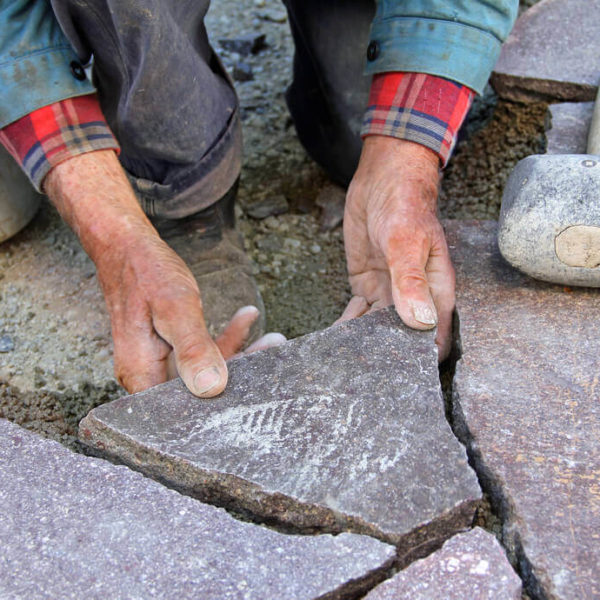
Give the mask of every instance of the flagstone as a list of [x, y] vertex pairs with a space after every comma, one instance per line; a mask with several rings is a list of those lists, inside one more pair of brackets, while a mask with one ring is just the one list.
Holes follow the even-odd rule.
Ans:
[[583, 102], [581, 103], [563, 103], [550, 105], [549, 109], [551, 120], [551, 127], [546, 133], [547, 146], [546, 153], [551, 154], [586, 154], [588, 134], [592, 118], [594, 102]]
[[456, 535], [445, 543], [442, 548], [424, 559], [416, 561], [392, 578], [382, 583], [366, 595], [365, 600], [398, 600], [403, 598], [413, 600], [463, 600], [467, 599], [490, 600], [521, 600], [521, 581], [510, 565], [502, 548], [494, 536], [477, 527], [467, 533]]
[[600, 63], [597, 58], [597, 41], [600, 34], [600, 20], [594, 16], [600, 13], [600, 0], [542, 0], [522, 14], [503, 46], [500, 57], [496, 64], [491, 80], [493, 87], [501, 97], [518, 101], [591, 101], [595, 99], [596, 91], [600, 78]]
[[249, 514], [257, 519], [307, 531], [352, 531], [369, 534], [398, 545], [400, 554], [424, 553], [470, 525], [481, 494], [474, 472], [468, 466], [464, 449], [452, 434], [444, 413], [433, 333], [408, 330], [390, 308], [231, 362], [229, 386], [221, 396], [207, 401], [193, 397], [178, 380], [94, 409], [80, 424], [80, 438], [87, 444], [187, 494]]
[[369, 537], [352, 534], [309, 536], [285, 535], [251, 523], [238, 521], [224, 511], [175, 492], [123, 466], [74, 453], [55, 442], [39, 437], [5, 420], [0, 420], [0, 598], [55, 599], [164, 598], [216, 600], [277, 598], [288, 600], [355, 597], [380, 581], [395, 555], [395, 548]]
[[600, 291], [571, 288], [534, 281], [512, 268], [500, 257], [496, 241], [497, 230], [495, 222], [447, 222], [447, 235], [457, 273], [457, 299], [462, 355], [455, 372], [453, 413], [456, 432], [469, 448], [482, 481], [503, 519], [503, 541], [518, 564], [532, 598], [582, 599], [600, 596], [600, 397], [600, 375], [597, 362], [600, 354]]

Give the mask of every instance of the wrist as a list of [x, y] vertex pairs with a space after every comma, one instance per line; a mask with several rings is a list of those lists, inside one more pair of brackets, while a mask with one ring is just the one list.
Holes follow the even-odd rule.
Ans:
[[87, 153], [75, 156], [53, 167], [44, 180], [44, 188], [51, 201], [76, 234], [85, 250], [98, 267], [116, 260], [120, 261], [123, 254], [140, 240], [148, 239], [148, 235], [157, 236], [156, 232], [143, 212], [139, 204], [114, 151], [107, 150]]
[[364, 137], [363, 148], [363, 152], [370, 154], [377, 155], [377, 157], [385, 156], [391, 159], [398, 159], [410, 164], [417, 163], [428, 165], [433, 168], [438, 172], [441, 166], [438, 154], [429, 148], [421, 144], [412, 141], [385, 135], [371, 134]]
[[363, 194], [371, 198], [394, 198], [397, 205], [401, 204], [405, 210], [427, 211], [436, 215], [440, 175], [440, 163], [436, 153], [418, 143], [386, 136], [374, 135], [365, 139], [355, 179], [356, 184], [369, 190]]

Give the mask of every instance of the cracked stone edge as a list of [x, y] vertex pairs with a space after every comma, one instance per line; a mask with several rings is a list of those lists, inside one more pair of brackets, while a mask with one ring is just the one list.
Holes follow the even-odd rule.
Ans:
[[[301, 502], [287, 495], [266, 490], [257, 484], [237, 476], [199, 467], [186, 459], [169, 456], [169, 463], [165, 462], [165, 455], [156, 449], [140, 448], [130, 436], [114, 433], [112, 429], [91, 413], [80, 422], [80, 439], [94, 455], [106, 458], [116, 463], [122, 463], [170, 488], [209, 504], [222, 507], [251, 521], [288, 533], [301, 533], [305, 534], [350, 532], [369, 536], [396, 546], [400, 568], [435, 551], [449, 538], [471, 528], [476, 511], [481, 502], [481, 497], [463, 501], [431, 521], [418, 525], [411, 530], [401, 533], [384, 531], [359, 517], [343, 513], [321, 505]], [[119, 448], [119, 454], [107, 450], [112, 446]]]

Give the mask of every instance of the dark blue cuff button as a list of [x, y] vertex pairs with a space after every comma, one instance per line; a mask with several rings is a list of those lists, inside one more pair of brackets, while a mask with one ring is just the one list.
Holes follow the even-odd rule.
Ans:
[[380, 46], [378, 42], [376, 41], [371, 41], [368, 46], [367, 51], [367, 57], [368, 61], [373, 61], [379, 56], [380, 52]]
[[76, 61], [72, 61], [70, 64], [70, 68], [71, 72], [75, 79], [82, 81], [86, 79], [86, 75], [85, 71], [83, 67], [80, 63]]

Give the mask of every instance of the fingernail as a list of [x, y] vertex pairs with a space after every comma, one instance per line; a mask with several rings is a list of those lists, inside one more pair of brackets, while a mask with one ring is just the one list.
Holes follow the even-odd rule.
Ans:
[[209, 392], [221, 383], [221, 376], [218, 370], [214, 367], [210, 367], [198, 372], [194, 379], [194, 387], [197, 394], [204, 394]]
[[246, 305], [237, 310], [234, 316], [234, 317], [238, 317], [244, 315], [248, 313], [258, 314], [260, 312], [258, 308], [252, 305]]
[[411, 306], [413, 314], [415, 320], [423, 324], [428, 325], [437, 325], [437, 317], [435, 312], [431, 308], [428, 304], [420, 302], [411, 302]]

